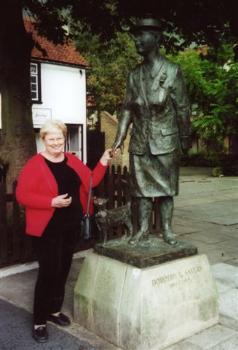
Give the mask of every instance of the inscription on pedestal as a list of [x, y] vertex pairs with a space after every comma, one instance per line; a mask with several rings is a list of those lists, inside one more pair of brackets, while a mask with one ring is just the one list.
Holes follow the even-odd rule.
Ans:
[[155, 287], [159, 287], [164, 284], [168, 284], [171, 288], [177, 286], [182, 283], [183, 284], [197, 278], [196, 274], [202, 273], [202, 267], [200, 266], [196, 266], [189, 269], [175, 273], [167, 274], [160, 276], [157, 278], [152, 280], [152, 286]]

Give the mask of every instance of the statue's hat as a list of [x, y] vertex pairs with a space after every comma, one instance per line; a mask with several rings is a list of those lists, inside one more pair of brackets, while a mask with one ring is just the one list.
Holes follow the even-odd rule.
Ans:
[[143, 17], [145, 18], [141, 18], [136, 21], [132, 28], [132, 31], [135, 31], [139, 29], [148, 29], [159, 30], [157, 31], [161, 30], [161, 24], [158, 19], [157, 19], [150, 17]]

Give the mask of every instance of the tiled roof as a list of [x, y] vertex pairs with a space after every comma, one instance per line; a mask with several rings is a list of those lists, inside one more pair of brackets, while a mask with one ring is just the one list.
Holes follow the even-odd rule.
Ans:
[[27, 31], [32, 33], [34, 39], [40, 47], [40, 49], [35, 46], [34, 47], [31, 54], [32, 58], [48, 61], [64, 63], [72, 65], [87, 66], [87, 62], [80, 54], [76, 49], [72, 42], [67, 44], [57, 45], [50, 41], [46, 38], [38, 34], [32, 22], [25, 20], [25, 27]]

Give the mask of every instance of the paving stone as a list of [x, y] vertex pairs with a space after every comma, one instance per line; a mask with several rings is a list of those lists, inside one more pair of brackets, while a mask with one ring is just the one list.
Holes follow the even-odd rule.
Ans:
[[52, 325], [48, 325], [49, 335], [49, 341], [45, 344], [40, 345], [34, 341], [31, 335], [32, 319], [32, 315], [26, 311], [7, 302], [0, 299], [1, 316], [0, 321], [0, 350], [40, 350], [38, 349], [46, 350], [80, 350], [78, 349], [87, 350], [99, 350], [99, 348], [92, 346], [87, 342], [71, 335], [67, 333], [65, 329], [59, 328]]
[[[199, 208], [204, 206], [205, 205], [210, 205], [214, 204], [215, 207], [217, 202], [225, 202], [236, 199], [237, 201], [238, 197], [238, 193], [236, 193], [236, 190], [231, 192], [227, 191], [221, 194], [218, 194], [219, 189], [216, 189], [218, 190], [213, 192], [209, 191], [204, 191], [196, 194], [192, 193], [186, 194], [181, 189], [179, 195], [175, 200], [176, 209], [177, 208], [186, 208], [190, 209], [191, 207], [195, 207], [195, 206]], [[223, 206], [227, 207], [227, 203]], [[229, 202], [228, 205], [229, 207]]]
[[226, 262], [229, 264], [233, 266], [234, 266], [238, 267], [238, 259], [233, 259], [233, 260]]
[[231, 228], [230, 226], [228, 230], [226, 230], [226, 236], [232, 238], [234, 239], [232, 240], [237, 240], [238, 234], [237, 229], [238, 231], [238, 228], [234, 226]]
[[[190, 223], [184, 221], [183, 218], [182, 218], [178, 216], [174, 216], [173, 219], [173, 224], [185, 226], [186, 228], [186, 226], [190, 226]], [[176, 208], [175, 209], [176, 211]]]
[[207, 255], [209, 260], [210, 264], [213, 265], [220, 262], [227, 263], [225, 262], [229, 261], [233, 260], [236, 256], [236, 255], [234, 252], [233, 254], [224, 252], [224, 250], [222, 249], [217, 250], [215, 246], [213, 249], [209, 248], [205, 249], [203, 253]]
[[224, 283], [226, 283], [230, 286], [234, 286], [238, 287], [238, 268], [229, 264], [223, 263], [219, 263], [212, 266], [212, 272], [215, 279], [220, 281]]
[[211, 232], [206, 230], [202, 231], [198, 231], [198, 230], [195, 232], [193, 232], [189, 234], [189, 237], [192, 239], [198, 240], [207, 244], [215, 244], [219, 243], [223, 244], [223, 242], [228, 242], [230, 245], [231, 241], [231, 240], [224, 235], [223, 233], [215, 232]]
[[[19, 306], [30, 312], [32, 311], [32, 300], [34, 288], [34, 284], [38, 270], [34, 269], [34, 270], [24, 272], [6, 277], [0, 279], [0, 298], [10, 301], [15, 305]], [[93, 349], [102, 350], [122, 350], [116, 347], [93, 334], [77, 324], [72, 322], [71, 326], [64, 329], [64, 331], [76, 337], [80, 337], [80, 339], [92, 345]], [[73, 289], [82, 263], [82, 259], [74, 259], [66, 287], [66, 294], [63, 307], [63, 311], [73, 319]], [[4, 348], [1, 348], [1, 341], [0, 343], [0, 350], [5, 350]], [[7, 350], [15, 350], [15, 348], [8, 348]], [[82, 348], [76, 348], [79, 350], [87, 350]], [[1, 312], [0, 314], [0, 320], [1, 318]]]
[[209, 350], [237, 350], [238, 348], [238, 334], [219, 344], [214, 347], [213, 347]]
[[229, 252], [229, 251], [233, 251], [237, 253], [238, 255], [238, 246], [237, 246], [235, 241], [233, 240], [235, 239], [227, 239], [222, 242], [217, 242], [216, 247], [219, 249], [221, 247], [225, 250]]
[[181, 342], [172, 346], [172, 347], [167, 348], [164, 350], [203, 350], [200, 346], [192, 344], [192, 343], [185, 341], [183, 342]]
[[187, 341], [195, 345], [199, 346], [204, 350], [210, 349], [213, 347], [237, 334], [235, 331], [228, 328], [220, 325], [216, 325], [206, 330], [187, 339]]
[[191, 204], [187, 207], [179, 208], [179, 211], [188, 217], [188, 216], [192, 216], [194, 220], [200, 218], [204, 221], [210, 222], [223, 225], [233, 225], [238, 223], [238, 214], [237, 199], [231, 199], [226, 201], [226, 203], [224, 206], [224, 201], [217, 202], [217, 201], [210, 203], [203, 203], [203, 205], [195, 206], [191, 205]]
[[234, 241], [231, 241], [230, 245], [226, 242], [223, 243], [225, 244], [218, 243], [216, 247], [217, 250], [222, 249], [224, 254], [233, 256], [235, 260], [236, 256], [237, 258], [238, 252], [238, 245], [237, 247], [234, 243]]
[[221, 314], [230, 318], [238, 322], [238, 289], [231, 289], [226, 292], [221, 294], [219, 297], [219, 306], [220, 314]]
[[174, 230], [177, 235], [184, 235], [188, 234], [195, 233], [199, 230], [191, 226], [189, 227], [190, 226], [179, 225], [173, 224], [173, 226]]
[[[184, 234], [186, 235], [183, 235], [179, 238], [182, 239], [185, 241], [190, 242], [195, 242], [193, 243], [197, 246], [198, 244], [202, 244], [202, 242], [198, 240], [194, 239], [194, 237], [189, 234]], [[198, 238], [199, 236], [199, 231], [198, 233]]]
[[223, 315], [220, 314], [219, 319], [219, 324], [221, 324], [221, 325], [234, 330], [238, 332], [238, 324], [237, 320], [231, 318], [227, 316]]
[[220, 280], [216, 280], [216, 284], [218, 292], [219, 295], [226, 292], [234, 287], [234, 285], [229, 285], [228, 283], [219, 281]]

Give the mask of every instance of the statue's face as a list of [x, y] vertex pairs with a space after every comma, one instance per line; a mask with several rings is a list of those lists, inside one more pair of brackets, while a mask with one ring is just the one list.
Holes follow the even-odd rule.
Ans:
[[140, 29], [142, 30], [139, 30], [134, 33], [134, 37], [136, 48], [139, 54], [143, 55], [143, 56], [148, 54], [152, 51], [155, 50], [158, 44], [158, 42], [159, 34], [156, 33], [149, 30], [144, 29]]

